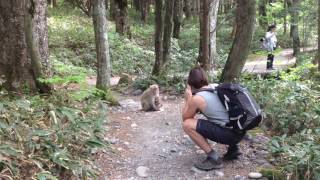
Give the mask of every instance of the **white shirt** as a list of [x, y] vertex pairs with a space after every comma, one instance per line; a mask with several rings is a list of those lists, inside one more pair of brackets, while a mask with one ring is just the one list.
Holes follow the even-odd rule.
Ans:
[[272, 52], [274, 47], [275, 48], [277, 44], [277, 40], [276, 33], [274, 32], [269, 32], [271, 31], [267, 32], [266, 31], [266, 35], [265, 38], [267, 42], [268, 46], [268, 50], [269, 48]]

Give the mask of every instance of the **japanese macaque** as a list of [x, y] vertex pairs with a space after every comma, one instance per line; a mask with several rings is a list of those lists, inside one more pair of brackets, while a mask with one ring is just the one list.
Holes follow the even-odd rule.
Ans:
[[144, 91], [141, 97], [141, 102], [142, 110], [145, 111], [159, 111], [162, 105], [160, 101], [159, 90], [159, 88], [157, 84], [152, 84], [148, 89]]

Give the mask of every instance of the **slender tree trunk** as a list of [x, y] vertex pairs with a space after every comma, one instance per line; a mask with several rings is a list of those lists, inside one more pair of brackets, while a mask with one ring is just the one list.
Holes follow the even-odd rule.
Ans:
[[110, 8], [109, 13], [110, 13], [109, 17], [110, 15], [109, 19], [111, 20], [115, 20], [116, 14], [116, 8], [115, 1], [118, 1], [116, 0], [110, 0]]
[[186, 19], [190, 19], [191, 17], [191, 0], [184, 0], [184, 10], [186, 18]]
[[51, 67], [48, 60], [48, 51], [46, 11], [47, 4], [47, 0], [37, 0], [39, 1], [27, 0], [16, 1], [8, 0], [3, 0], [0, 4], [0, 85], [9, 91], [13, 91], [21, 93], [25, 89], [32, 91], [39, 91], [45, 93], [50, 92], [51, 87], [39, 81], [39, 78], [45, 78], [49, 77], [51, 72], [49, 68]]
[[52, 5], [53, 7], [57, 7], [57, 0], [52, 0]]
[[263, 29], [267, 29], [268, 23], [267, 17], [266, 6], [268, 2], [266, 1], [268, 0], [259, 0], [259, 24], [262, 28], [263, 26]]
[[320, 72], [320, 0], [318, 0], [318, 54], [317, 52], [318, 56], [318, 69]]
[[154, 75], [158, 75], [160, 74], [160, 70], [163, 57], [163, 43], [162, 39], [163, 35], [163, 0], [156, 0], [155, 3], [155, 44], [155, 62], [152, 73]]
[[133, 4], [136, 10], [136, 11], [140, 11], [140, 4], [141, 0], [133, 0]]
[[318, 69], [320, 72], [320, 0], [318, 0], [318, 18], [317, 16], [318, 20], [318, 48], [316, 57], [315, 64], [318, 63]]
[[147, 21], [150, 8], [150, 0], [140, 0], [140, 5], [141, 3], [140, 9], [141, 15], [141, 19], [145, 24]]
[[169, 60], [171, 44], [171, 39], [173, 28], [173, 15], [174, 1], [170, 0], [166, 0], [165, 3], [165, 13], [163, 18], [163, 1], [159, 0], [155, 1], [155, 11], [156, 19], [155, 32], [155, 48], [156, 58], [152, 74], [155, 75], [159, 75], [163, 72], [162, 71], [166, 64]]
[[[287, 2], [289, 10], [291, 17], [291, 33], [293, 41], [293, 56], [298, 56], [300, 52], [300, 43], [299, 30], [298, 26], [299, 20], [299, 0], [287, 0]], [[298, 61], [297, 63], [299, 63]]]
[[183, 12], [182, 8], [183, 4], [183, 0], [175, 0], [174, 3], [174, 13], [173, 18], [174, 22], [173, 37], [179, 39], [181, 25], [183, 16]]
[[284, 22], [283, 27], [284, 31], [283, 34], [286, 35], [287, 33], [287, 4], [286, 0], [284, 0], [283, 7], [284, 5]]
[[173, 15], [174, 5], [174, 1], [170, 0], [166, 0], [165, 9], [164, 25], [163, 44], [163, 61], [162, 66], [164, 66], [169, 60], [171, 44], [171, 40], [173, 29]]
[[110, 84], [111, 72], [111, 65], [110, 61], [109, 48], [107, 32], [107, 27], [106, 10], [104, 4], [104, 0], [93, 0], [93, 21], [95, 37], [96, 46], [97, 60], [97, 78], [96, 87], [102, 90], [106, 90]]
[[210, 40], [209, 42], [210, 36], [209, 17], [209, 7], [210, 3], [208, 3], [212, 0], [200, 0], [201, 9], [199, 18], [200, 17], [199, 23], [200, 21], [200, 34], [199, 53], [198, 62], [199, 62], [201, 67], [207, 71], [210, 70], [209, 51], [209, 46]]
[[232, 29], [231, 34], [230, 32], [230, 37], [233, 38], [235, 38], [237, 30], [237, 25], [236, 18], [234, 18]]
[[127, 7], [128, 9], [128, 4], [127, 0], [116, 0], [115, 3], [115, 16], [116, 32], [117, 32], [121, 35], [125, 35], [129, 30], [128, 19], [127, 14], [128, 16]]
[[218, 58], [218, 56], [216, 46], [216, 41], [217, 23], [218, 13], [220, 0], [212, 0], [210, 4], [209, 20], [210, 24], [210, 47], [209, 45], [210, 51], [209, 57], [210, 59], [211, 69], [213, 70], [215, 69], [215, 65]]
[[236, 20], [237, 24], [237, 28], [236, 35], [225, 66], [221, 78], [221, 82], [231, 82], [237, 79], [240, 75], [248, 55], [254, 31], [255, 14], [256, 12], [255, 8], [256, 4], [256, 0], [247, 0], [245, 1], [241, 0], [237, 0]]

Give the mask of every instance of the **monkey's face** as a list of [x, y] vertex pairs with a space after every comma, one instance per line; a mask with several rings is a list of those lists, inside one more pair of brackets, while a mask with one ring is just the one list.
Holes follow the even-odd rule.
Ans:
[[151, 85], [150, 88], [154, 94], [159, 94], [159, 88], [157, 84], [153, 84], [155, 85]]

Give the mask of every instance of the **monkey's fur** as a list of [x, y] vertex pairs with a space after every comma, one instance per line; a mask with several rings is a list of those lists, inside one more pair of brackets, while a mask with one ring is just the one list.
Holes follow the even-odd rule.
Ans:
[[141, 97], [141, 102], [142, 110], [145, 111], [159, 111], [162, 105], [160, 101], [159, 90], [159, 88], [157, 84], [152, 84], [148, 89], [144, 91]]

